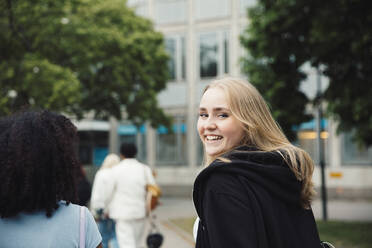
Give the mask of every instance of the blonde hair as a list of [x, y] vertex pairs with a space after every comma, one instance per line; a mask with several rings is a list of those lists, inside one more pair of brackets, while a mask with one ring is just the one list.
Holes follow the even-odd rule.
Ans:
[[[315, 194], [313, 187], [312, 178], [314, 167], [311, 157], [303, 150], [291, 144], [286, 137], [277, 123], [273, 118], [269, 109], [264, 99], [255, 87], [245, 80], [234, 78], [224, 78], [215, 80], [206, 87], [203, 94], [210, 88], [221, 88], [225, 93], [230, 110], [233, 116], [242, 124], [245, 134], [240, 143], [235, 146], [246, 145], [257, 147], [260, 151], [276, 151], [283, 157], [298, 180], [302, 182], [301, 203], [304, 208], [309, 208], [312, 199]], [[205, 161], [208, 165], [214, 160], [221, 157], [222, 153], [212, 157], [205, 156]]]
[[102, 169], [106, 169], [111, 168], [116, 165], [120, 162], [120, 160], [119, 156], [113, 153], [109, 154], [108, 154], [105, 158], [100, 168], [100, 170]]

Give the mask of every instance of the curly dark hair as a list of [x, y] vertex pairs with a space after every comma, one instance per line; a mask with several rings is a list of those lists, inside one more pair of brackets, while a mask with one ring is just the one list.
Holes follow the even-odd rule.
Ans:
[[15, 216], [21, 212], [45, 211], [48, 217], [52, 216], [53, 211], [57, 209], [59, 201], [65, 200], [67, 204], [76, 200], [76, 171], [79, 166], [74, 146], [77, 135], [76, 127], [72, 124], [70, 120], [62, 115], [45, 110], [37, 111], [26, 111], [4, 118], [0, 119], [0, 215], [3, 218]]

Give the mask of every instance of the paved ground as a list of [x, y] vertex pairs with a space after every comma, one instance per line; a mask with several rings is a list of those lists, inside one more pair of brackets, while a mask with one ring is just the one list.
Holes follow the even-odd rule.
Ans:
[[[187, 233], [180, 229], [169, 221], [169, 219], [176, 218], [191, 217], [196, 216], [192, 201], [190, 199], [180, 198], [166, 198], [162, 200], [162, 204], [155, 212], [159, 228], [165, 239], [162, 248], [194, 248], [194, 243], [193, 238]], [[336, 201], [328, 202], [328, 215], [330, 220], [345, 220], [349, 221], [353, 220], [364, 221], [372, 221], [372, 202], [360, 201], [341, 201]], [[322, 207], [321, 202], [318, 200], [313, 203], [313, 209], [316, 219], [322, 219]]]

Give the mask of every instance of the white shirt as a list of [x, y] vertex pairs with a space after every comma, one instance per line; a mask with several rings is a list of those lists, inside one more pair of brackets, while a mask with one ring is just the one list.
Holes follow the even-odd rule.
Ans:
[[116, 220], [120, 219], [124, 220], [144, 218], [146, 214], [145, 208], [146, 184], [155, 184], [155, 180], [149, 167], [139, 162], [135, 158], [125, 159], [116, 166], [109, 170], [110, 175], [110, 179], [107, 185], [107, 197], [113, 197], [108, 207], [110, 217]]
[[197, 238], [198, 228], [200, 219], [198, 218], [200, 217], [197, 217], [194, 222], [193, 229], [193, 234], [194, 240], [196, 243]]
[[95, 176], [93, 184], [90, 205], [92, 210], [104, 209], [104, 213], [108, 213], [108, 206], [110, 202], [111, 199], [106, 196], [111, 195], [111, 193], [106, 191], [108, 191], [107, 185], [110, 183], [111, 178], [110, 177], [110, 169], [102, 169], [98, 170]]

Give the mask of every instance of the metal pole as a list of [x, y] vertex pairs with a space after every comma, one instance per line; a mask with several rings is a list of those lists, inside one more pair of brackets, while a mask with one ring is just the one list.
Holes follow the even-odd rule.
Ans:
[[324, 221], [327, 221], [328, 217], [327, 210], [327, 193], [326, 189], [325, 170], [325, 164], [324, 147], [324, 143], [321, 138], [321, 133], [323, 130], [322, 120], [323, 116], [322, 109], [322, 102], [321, 81], [321, 73], [318, 67], [317, 70], [317, 96], [318, 100], [317, 109], [317, 134], [318, 156], [318, 160], [320, 165], [321, 171], [321, 185], [322, 207], [322, 216]]

